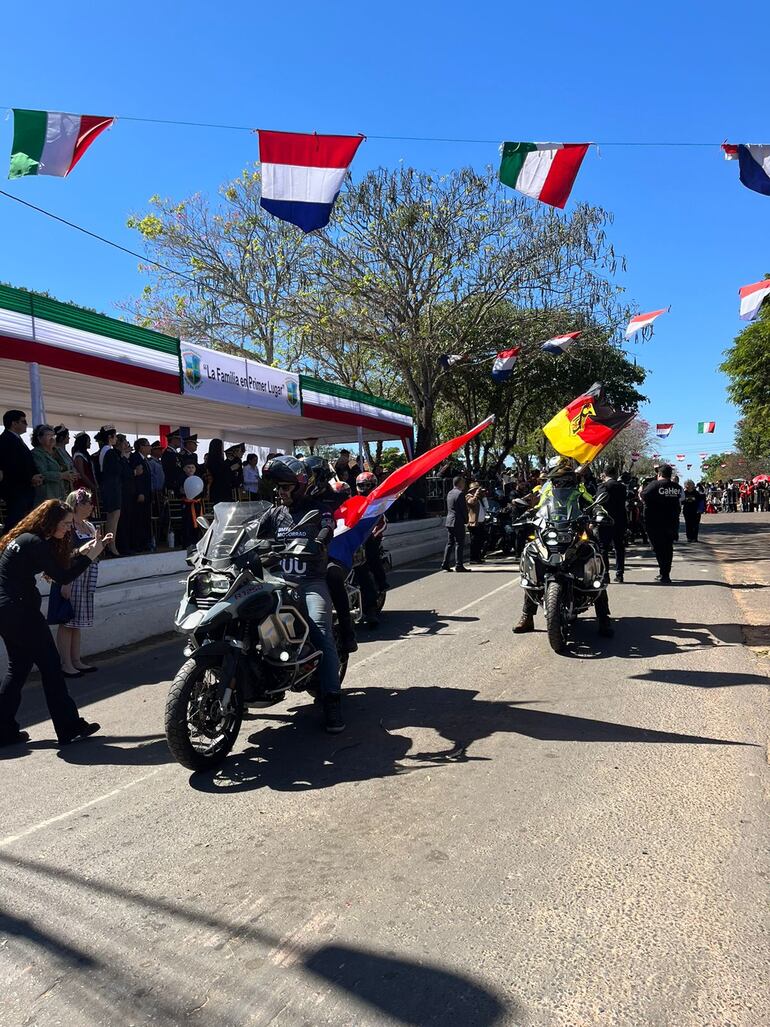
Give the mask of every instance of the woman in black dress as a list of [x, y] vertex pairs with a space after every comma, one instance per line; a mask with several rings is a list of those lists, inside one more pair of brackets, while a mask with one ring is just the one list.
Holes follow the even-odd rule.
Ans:
[[0, 539], [0, 633], [8, 654], [8, 670], [0, 685], [0, 745], [20, 744], [29, 740], [28, 733], [20, 730], [16, 718], [23, 687], [34, 664], [39, 668], [45, 697], [59, 742], [63, 744], [94, 733], [100, 726], [83, 720], [68, 691], [56, 645], [41, 610], [41, 597], [36, 586], [36, 575], [43, 573], [59, 585], [68, 585], [82, 574], [112, 539], [109, 535], [102, 540], [99, 535], [72, 555], [71, 549], [73, 513], [71, 508], [59, 500], [48, 500], [40, 505]]
[[219, 502], [233, 502], [233, 477], [229, 462], [225, 458], [222, 440], [215, 439], [210, 442], [205, 466], [210, 480], [209, 497], [213, 505]]
[[[113, 425], [101, 427], [94, 437], [100, 446], [98, 458], [99, 476], [100, 510], [105, 519], [106, 530], [114, 539], [121, 514], [122, 494], [120, 453], [115, 449], [117, 433]], [[111, 556], [118, 556], [119, 552], [115, 541], [112, 541], [107, 548]]]

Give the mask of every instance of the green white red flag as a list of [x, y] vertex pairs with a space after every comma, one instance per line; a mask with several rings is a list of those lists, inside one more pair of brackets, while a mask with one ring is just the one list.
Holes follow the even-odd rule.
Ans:
[[563, 143], [505, 142], [502, 147], [502, 155], [499, 176], [501, 182], [528, 196], [558, 208], [564, 208], [581, 165], [590, 143]]
[[9, 175], [10, 179], [33, 175], [67, 176], [99, 135], [114, 123], [114, 117], [110, 117], [18, 109], [14, 109], [14, 130]]

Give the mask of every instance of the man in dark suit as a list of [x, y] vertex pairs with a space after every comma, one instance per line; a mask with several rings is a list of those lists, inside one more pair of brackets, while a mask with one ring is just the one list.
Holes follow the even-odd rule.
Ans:
[[445, 521], [448, 537], [441, 568], [446, 571], [468, 572], [469, 568], [465, 567], [463, 562], [466, 528], [468, 517], [468, 512], [465, 494], [466, 482], [464, 476], [458, 475], [453, 480], [453, 487], [447, 495], [447, 513]]
[[176, 492], [181, 484], [182, 476], [179, 449], [181, 442], [181, 433], [179, 429], [169, 432], [167, 439], [167, 446], [161, 457], [161, 462], [165, 478], [165, 489]]
[[604, 473], [596, 495], [596, 503], [602, 506], [613, 520], [613, 526], [603, 531], [603, 524], [599, 529], [599, 538], [609, 570], [609, 548], [614, 546], [615, 554], [615, 583], [622, 583], [624, 579], [624, 569], [627, 523], [627, 490], [625, 484], [617, 480], [617, 469], [609, 466]]
[[198, 434], [190, 434], [184, 438], [179, 455], [180, 461], [182, 465], [192, 458], [196, 465], [196, 474], [202, 478], [203, 465], [199, 462], [197, 454], [198, 444]]
[[4, 431], [0, 435], [0, 496], [4, 499], [6, 506], [6, 514], [4, 522], [4, 531], [10, 530], [33, 509], [35, 497], [35, 488], [42, 483], [42, 475], [38, 473], [31, 452], [21, 437], [27, 430], [27, 421], [24, 412], [17, 410], [9, 410], [3, 414]]

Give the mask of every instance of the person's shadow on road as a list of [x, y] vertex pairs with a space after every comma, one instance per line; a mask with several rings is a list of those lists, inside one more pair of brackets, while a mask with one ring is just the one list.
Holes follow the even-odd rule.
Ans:
[[739, 624], [725, 624], [689, 623], [670, 618], [625, 616], [615, 620], [615, 636], [611, 639], [597, 638], [595, 625], [588, 619], [577, 621], [573, 639], [564, 656], [580, 659], [647, 659], [663, 656], [672, 656], [709, 648], [744, 644], [741, 628]]
[[[497, 733], [511, 733], [549, 742], [579, 742], [750, 745], [754, 743], [682, 734], [526, 708], [520, 702], [483, 700], [475, 690], [434, 686], [415, 686], [400, 690], [372, 687], [349, 692], [345, 696], [346, 735], [330, 737], [322, 733], [318, 715], [311, 704], [296, 711], [265, 716], [269, 723], [250, 734], [248, 749], [229, 757], [216, 772], [191, 774], [190, 783], [197, 790], [223, 794], [267, 787], [279, 791], [300, 791], [332, 787], [338, 784], [413, 773], [441, 766], [491, 758], [474, 752], [473, 745]], [[411, 731], [428, 729], [437, 733], [448, 744], [436, 751], [415, 751]]]

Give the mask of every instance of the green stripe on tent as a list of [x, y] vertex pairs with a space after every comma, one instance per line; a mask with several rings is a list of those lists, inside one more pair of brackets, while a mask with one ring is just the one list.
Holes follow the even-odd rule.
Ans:
[[404, 404], [389, 400], [333, 383], [300, 374], [300, 382], [301, 388], [318, 393], [365, 404], [378, 408], [391, 411], [409, 417], [413, 416], [412, 408]]
[[180, 346], [178, 339], [74, 306], [34, 294], [21, 289], [0, 285], [0, 307], [82, 331], [89, 332], [156, 351], [179, 356]]
[[14, 109], [14, 129], [9, 176], [10, 179], [31, 175], [36, 175], [45, 142], [47, 127], [47, 112], [18, 109]]
[[500, 182], [516, 189], [516, 184], [523, 165], [528, 155], [537, 149], [534, 143], [520, 143], [506, 142], [504, 144], [499, 174]]

